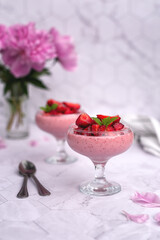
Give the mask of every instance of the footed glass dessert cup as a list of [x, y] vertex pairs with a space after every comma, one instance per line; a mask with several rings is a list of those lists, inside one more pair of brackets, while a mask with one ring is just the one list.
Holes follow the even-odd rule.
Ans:
[[67, 132], [70, 125], [73, 124], [79, 115], [80, 113], [69, 114], [57, 115], [51, 115], [43, 114], [45, 113], [41, 111], [36, 114], [36, 123], [40, 129], [52, 135], [56, 138], [57, 142], [56, 154], [46, 159], [46, 162], [52, 164], [68, 164], [76, 161], [78, 159], [76, 158], [68, 155], [65, 149], [65, 144]]
[[67, 140], [70, 147], [75, 151], [83, 155], [88, 157], [93, 163], [95, 167], [95, 179], [92, 181], [86, 182], [80, 185], [80, 191], [86, 194], [100, 196], [111, 195], [117, 193], [121, 191], [121, 187], [118, 183], [114, 182], [108, 182], [105, 177], [104, 170], [105, 172], [105, 166], [109, 159], [113, 157], [126, 151], [131, 145], [133, 141], [133, 133], [130, 128], [126, 127], [126, 126], [122, 129], [118, 131], [106, 131], [99, 133], [98, 135], [96, 131], [95, 134], [91, 131], [84, 129], [77, 129], [77, 125], [72, 125], [69, 129], [67, 136]]

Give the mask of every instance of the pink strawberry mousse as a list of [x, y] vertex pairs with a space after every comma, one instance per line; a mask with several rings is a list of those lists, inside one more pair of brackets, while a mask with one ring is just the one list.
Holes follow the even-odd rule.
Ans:
[[58, 139], [65, 139], [69, 126], [75, 122], [80, 113], [71, 114], [55, 115], [54, 116], [46, 115], [42, 112], [38, 112], [36, 115], [36, 122], [39, 128], [51, 134]]
[[73, 132], [73, 130], [68, 132], [68, 135], [67, 140], [70, 147], [77, 152], [88, 157], [96, 164], [106, 163], [108, 159], [114, 156], [126, 151], [131, 145], [133, 141], [133, 134], [131, 130], [126, 127], [119, 131], [109, 132], [105, 132], [104, 135], [100, 136], [92, 136], [80, 135]]

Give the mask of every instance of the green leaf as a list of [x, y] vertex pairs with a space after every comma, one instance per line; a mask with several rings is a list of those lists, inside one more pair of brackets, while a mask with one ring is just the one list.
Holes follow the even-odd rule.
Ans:
[[97, 124], [101, 126], [102, 124], [101, 120], [98, 118], [92, 117], [92, 118]]
[[102, 119], [102, 121], [103, 125], [108, 126], [106, 125], [110, 124], [110, 117], [109, 117]]
[[58, 106], [58, 104], [52, 104], [54, 105], [50, 106], [51, 110], [55, 110]]
[[40, 107], [40, 109], [46, 112], [46, 107]]
[[37, 87], [44, 89], [48, 89], [48, 87], [40, 80], [36, 78], [28, 78], [27, 81], [28, 82]]
[[40, 109], [46, 112], [49, 112], [56, 109], [58, 105], [59, 104], [54, 104], [51, 106], [47, 105], [44, 107], [40, 107]]
[[3, 94], [5, 95], [10, 89], [10, 84], [8, 84], [6, 83], [3, 90]]
[[30, 71], [29, 77], [33, 78], [31, 77], [36, 78], [37, 78], [43, 75], [51, 75], [50, 71], [46, 68], [45, 67], [42, 71], [38, 72], [32, 69], [31, 73]]
[[103, 126], [104, 124], [106, 127], [113, 122], [118, 119], [118, 117], [114, 117], [112, 118], [109, 117], [102, 119]]
[[28, 87], [26, 82], [25, 81], [21, 81], [21, 86], [24, 94], [28, 97]]

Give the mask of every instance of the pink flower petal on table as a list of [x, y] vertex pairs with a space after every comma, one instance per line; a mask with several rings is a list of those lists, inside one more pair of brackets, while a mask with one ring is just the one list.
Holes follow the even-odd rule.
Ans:
[[29, 142], [30, 146], [34, 147], [38, 145], [38, 141], [34, 140], [32, 140]]
[[0, 149], [6, 148], [6, 145], [3, 139], [0, 139]]
[[154, 193], [149, 193], [149, 192], [141, 194], [137, 192], [136, 192], [134, 196], [132, 197], [131, 198], [131, 199], [133, 202], [138, 204], [144, 207], [160, 207], [160, 200], [159, 196]]
[[45, 136], [43, 137], [44, 141], [50, 141], [50, 138], [47, 136]]
[[158, 213], [154, 216], [154, 220], [160, 225], [160, 213]]
[[144, 214], [134, 215], [130, 214], [125, 211], [123, 211], [122, 213], [125, 217], [126, 215], [127, 220], [130, 220], [137, 223], [142, 223], [146, 222], [149, 218], [149, 215], [148, 214]]

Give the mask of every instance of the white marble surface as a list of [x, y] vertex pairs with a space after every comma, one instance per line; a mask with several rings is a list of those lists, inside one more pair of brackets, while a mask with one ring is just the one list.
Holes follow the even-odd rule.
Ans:
[[[35, 21], [38, 28], [45, 29], [55, 26], [63, 34], [69, 34], [74, 38], [78, 56], [78, 69], [73, 73], [69, 73], [63, 70], [60, 66], [56, 65], [52, 70], [53, 76], [43, 80], [49, 87], [51, 91], [44, 91], [32, 88], [30, 90], [30, 98], [31, 102], [30, 106], [31, 118], [33, 120], [34, 113], [40, 105], [43, 105], [47, 98], [53, 97], [59, 100], [79, 101], [89, 113], [94, 112], [99, 106], [99, 112], [103, 112], [125, 114], [132, 113], [137, 114], [152, 115], [160, 119], [159, 105], [160, 103], [159, 91], [160, 93], [160, 33], [159, 29], [160, 23], [160, 0], [33, 0], [0, 0], [0, 23], [9, 25], [17, 23], [26, 23], [30, 21]], [[3, 113], [2, 98], [2, 91], [0, 91], [0, 113]]]
[[[60, 166], [47, 164], [44, 159], [49, 156], [55, 151], [56, 143], [53, 137], [41, 131], [35, 125], [31, 125], [31, 135], [27, 139], [21, 140], [5, 140], [7, 147], [0, 150], [0, 157], [1, 161], [0, 172], [0, 240], [26, 240], [30, 239], [39, 240], [76, 240], [129, 240], [133, 240], [137, 239], [142, 240], [156, 240], [160, 239], [160, 227], [154, 222], [153, 217], [156, 213], [160, 212], [160, 208], [145, 208], [135, 204], [129, 199], [136, 191], [143, 192], [153, 192], [160, 195], [160, 159], [152, 156], [145, 153], [135, 144], [125, 153], [115, 157], [109, 161], [106, 169], [106, 173], [108, 180], [114, 180], [120, 183], [122, 187], [122, 191], [115, 195], [103, 197], [95, 197], [82, 194], [79, 190], [79, 184], [86, 180], [92, 179], [94, 175], [94, 168], [90, 160], [85, 157], [75, 153], [66, 145], [67, 151], [71, 154], [76, 156], [80, 159], [73, 164]], [[36, 175], [43, 184], [51, 191], [51, 195], [46, 197], [39, 196], [36, 188], [31, 180], [28, 183], [29, 197], [25, 199], [17, 199], [16, 195], [20, 188], [22, 183], [22, 178], [18, 173], [18, 165], [20, 161], [26, 159], [33, 161], [37, 167]], [[128, 221], [121, 213], [123, 209], [133, 214], [140, 214], [145, 213], [149, 214], [150, 218], [147, 223], [141, 224]], [[29, 142], [34, 140], [38, 141], [37, 145], [33, 147]]]

